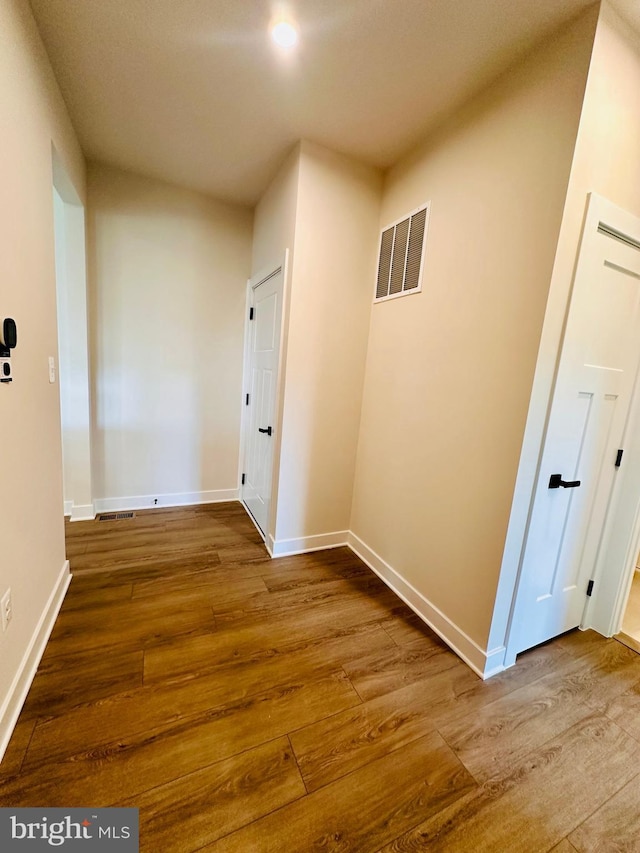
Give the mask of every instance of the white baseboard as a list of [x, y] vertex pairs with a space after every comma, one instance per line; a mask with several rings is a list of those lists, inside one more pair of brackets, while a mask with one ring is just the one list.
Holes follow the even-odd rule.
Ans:
[[64, 501], [64, 516], [67, 517], [71, 516], [73, 507], [73, 501]]
[[485, 680], [506, 670], [515, 664], [515, 660], [508, 662], [506, 657], [507, 651], [505, 645], [497, 648], [490, 650], [485, 653], [486, 659], [484, 672], [482, 676]]
[[69, 568], [69, 561], [66, 560], [45, 607], [8, 693], [0, 709], [0, 763], [6, 750], [44, 651], [72, 577]]
[[408, 582], [395, 570], [353, 533], [349, 531], [348, 544], [352, 551], [380, 577], [393, 591], [402, 600], [466, 663], [483, 679], [500, 671], [505, 667], [498, 668], [491, 652], [491, 657], [443, 613]]
[[272, 557], [290, 556], [319, 550], [323, 550], [347, 545], [348, 541], [349, 531], [340, 531], [336, 532], [292, 539], [279, 540], [275, 540], [270, 535], [267, 547]]
[[94, 520], [96, 514], [94, 505], [93, 503], [88, 505], [72, 505], [70, 516], [71, 522], [77, 521]]
[[114, 512], [164, 507], [172, 507], [234, 501], [239, 500], [239, 490], [237, 489], [217, 490], [195, 492], [162, 494], [95, 499], [95, 513]]

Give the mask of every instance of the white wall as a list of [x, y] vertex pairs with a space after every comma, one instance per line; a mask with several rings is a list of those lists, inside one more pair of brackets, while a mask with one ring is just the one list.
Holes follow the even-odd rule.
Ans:
[[[65, 181], [60, 181], [60, 193], [55, 186], [57, 176], [54, 172], [54, 218], [58, 335], [58, 376], [60, 395], [63, 453], [63, 482], [65, 513], [74, 521], [93, 517], [92, 471], [90, 433], [90, 387], [88, 352], [88, 328], [84, 208]], [[59, 164], [56, 173], [64, 168]]]
[[593, 10], [548, 40], [463, 109], [386, 176], [380, 225], [386, 225], [430, 199], [432, 206], [422, 293], [373, 306], [351, 527], [389, 577], [478, 669], [485, 670], [488, 636], [545, 307], [586, 80], [596, 14]]
[[59, 385], [48, 383], [48, 357], [57, 355], [55, 268], [52, 187], [52, 142], [81, 200], [84, 196], [84, 161], [28, 5], [20, 0], [7, 0], [0, 5], [0, 159], [0, 227], [3, 236], [0, 269], [0, 318], [13, 317], [18, 325], [18, 346], [12, 356], [14, 383], [0, 386], [0, 416], [3, 450], [0, 483], [4, 498], [0, 521], [1, 560], [0, 565], [0, 596], [11, 587], [14, 609], [13, 620], [5, 634], [0, 633], [0, 756], [4, 749], [68, 577], [65, 571]]
[[88, 174], [88, 223], [91, 302], [94, 406], [93, 449], [96, 504], [98, 509], [153, 505], [155, 498], [160, 505], [234, 498], [237, 491], [245, 290], [250, 270], [252, 215], [248, 209], [221, 203], [195, 193], [106, 167], [91, 165]]
[[[490, 645], [497, 648], [504, 643], [528, 513], [565, 318], [568, 307], [574, 267], [578, 252], [588, 193], [594, 191], [626, 210], [640, 217], [640, 37], [624, 23], [606, 1], [601, 7], [560, 234], [554, 266], [510, 521], [491, 632]], [[606, 553], [607, 564], [599, 568], [610, 577], [620, 570], [638, 502], [638, 495], [625, 501], [611, 544]], [[605, 613], [610, 613], [617, 588], [618, 573], [609, 585], [598, 584], [594, 603], [599, 591], [606, 593], [599, 602], [600, 630], [607, 631]], [[632, 464], [638, 465], [637, 457], [626, 454], [624, 476]]]

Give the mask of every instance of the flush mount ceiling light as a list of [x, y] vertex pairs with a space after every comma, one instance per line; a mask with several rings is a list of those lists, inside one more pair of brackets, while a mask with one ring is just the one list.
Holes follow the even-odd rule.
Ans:
[[278, 21], [271, 29], [271, 37], [275, 44], [280, 47], [286, 49], [290, 49], [294, 47], [298, 41], [298, 31], [292, 24], [286, 21]]

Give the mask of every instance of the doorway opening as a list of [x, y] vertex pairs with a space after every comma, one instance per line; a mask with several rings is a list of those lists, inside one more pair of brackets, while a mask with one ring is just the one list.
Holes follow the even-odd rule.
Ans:
[[629, 596], [624, 611], [620, 631], [616, 636], [620, 641], [640, 654], [640, 553], [636, 558]]
[[245, 339], [245, 360], [243, 402], [240, 491], [241, 501], [264, 539], [268, 549], [273, 538], [277, 483], [274, 477], [279, 454], [280, 438], [279, 423], [282, 375], [282, 352], [286, 267], [287, 255], [282, 264], [267, 272], [251, 279], [248, 286], [248, 306]]
[[619, 631], [640, 544], [640, 444], [634, 438], [640, 414], [640, 395], [637, 391], [640, 368], [640, 219], [593, 193], [589, 197], [560, 358], [527, 531], [505, 655], [506, 666], [513, 662], [517, 653], [575, 627], [590, 628], [609, 638]]
[[91, 461], [87, 286], [86, 281], [85, 215], [84, 207], [57, 153], [53, 149], [53, 199], [58, 340], [57, 369], [54, 359], [50, 359], [50, 382], [59, 381], [63, 468], [64, 513], [72, 521], [91, 519], [95, 516], [92, 492]]

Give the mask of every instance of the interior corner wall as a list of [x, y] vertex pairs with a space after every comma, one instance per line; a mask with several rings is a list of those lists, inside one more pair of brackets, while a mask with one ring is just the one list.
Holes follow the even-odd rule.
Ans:
[[253, 231], [251, 277], [269, 273], [281, 263], [284, 257], [285, 251], [289, 250], [289, 272], [293, 264], [299, 181], [300, 157], [300, 144], [291, 150], [260, 199], [255, 209]]
[[[296, 255], [295, 245], [299, 190], [300, 158], [300, 144], [297, 144], [289, 153], [257, 204], [254, 214], [251, 279], [255, 280], [270, 273], [281, 264], [288, 252], [286, 275], [284, 282], [283, 331], [281, 346], [284, 361], [278, 366], [281, 377], [286, 376], [289, 310], [292, 278]], [[275, 421], [275, 442], [273, 460], [272, 499], [265, 537], [271, 549], [273, 547], [278, 501], [279, 475], [281, 453], [284, 394], [281, 390]]]
[[88, 237], [92, 351], [94, 492], [98, 511], [203, 502], [237, 498], [245, 291], [251, 260], [252, 211], [216, 201], [209, 197], [108, 167], [90, 164], [88, 171]]
[[430, 622], [482, 672], [486, 661], [487, 641], [545, 308], [585, 86], [597, 12], [592, 10], [548, 39], [459, 112], [387, 175], [380, 224], [384, 226], [428, 200], [432, 203], [422, 293], [374, 305], [372, 313], [351, 529], [387, 573]]
[[4, 246], [0, 256], [0, 318], [13, 317], [18, 325], [18, 344], [11, 357], [13, 383], [0, 385], [0, 417], [2, 424], [2, 488], [5, 498], [0, 519], [1, 560], [0, 565], [0, 597], [11, 588], [14, 614], [6, 632], [0, 632], [0, 757], [6, 745], [68, 581], [68, 569], [65, 564], [59, 386], [48, 382], [48, 358], [57, 353], [55, 262], [54, 251], [52, 144], [60, 157], [80, 199], [85, 197], [85, 166], [80, 149], [28, 4], [19, 0], [7, 0], [0, 5], [0, 123], [2, 127], [0, 167], [0, 221]]
[[299, 150], [298, 189], [290, 295], [282, 433], [279, 462], [277, 511], [274, 554], [345, 542], [349, 526], [370, 313], [374, 284], [381, 184], [381, 175], [377, 170], [303, 140]]
[[[585, 213], [588, 193], [593, 191], [636, 216], [640, 214], [640, 36], [625, 23], [608, 3], [604, 2], [601, 7], [593, 47], [592, 57], [555, 261], [510, 522], [491, 633], [490, 643], [496, 646], [504, 642], [533, 487], [564, 325]], [[604, 557], [607, 564], [599, 568], [610, 576], [621, 569], [625, 556], [619, 552], [628, 544], [638, 503], [637, 496], [625, 503]], [[597, 601], [601, 614], [610, 614], [617, 588], [616, 582], [610, 582], [604, 591], [609, 598]], [[605, 621], [597, 627], [605, 633], [608, 627]]]

